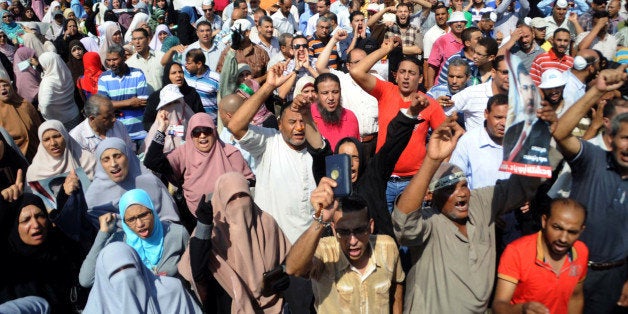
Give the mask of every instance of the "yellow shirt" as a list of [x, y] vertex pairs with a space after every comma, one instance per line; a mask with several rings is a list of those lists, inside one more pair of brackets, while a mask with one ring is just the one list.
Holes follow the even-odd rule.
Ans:
[[386, 235], [371, 235], [369, 241], [372, 253], [364, 275], [350, 264], [348, 259], [341, 250], [338, 241], [335, 237], [327, 237], [320, 240], [314, 256], [312, 270], [310, 274], [312, 281], [316, 309], [318, 313], [390, 313], [391, 289], [396, 289], [396, 284], [404, 281], [405, 275], [402, 269], [397, 246], [393, 239]]

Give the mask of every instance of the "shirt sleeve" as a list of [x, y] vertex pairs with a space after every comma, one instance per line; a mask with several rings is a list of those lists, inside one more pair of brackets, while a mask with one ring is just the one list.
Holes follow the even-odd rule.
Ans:
[[498, 270], [498, 278], [505, 280], [512, 283], [517, 284], [521, 278], [521, 264], [520, 266], [521, 257], [517, 249], [512, 245], [508, 245], [505, 250], [500, 259]]
[[268, 139], [274, 135], [272, 130], [257, 126], [249, 125], [249, 128], [245, 135], [239, 140], [236, 140], [244, 150], [248, 151], [253, 157], [257, 159], [261, 157], [265, 152]]

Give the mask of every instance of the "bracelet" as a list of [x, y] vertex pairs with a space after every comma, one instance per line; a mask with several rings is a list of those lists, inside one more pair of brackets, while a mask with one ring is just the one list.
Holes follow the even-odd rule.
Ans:
[[327, 222], [323, 221], [322, 216], [316, 217], [315, 214], [312, 214], [312, 216], [313, 220], [314, 220], [324, 227], [326, 227], [330, 225], [330, 222]]

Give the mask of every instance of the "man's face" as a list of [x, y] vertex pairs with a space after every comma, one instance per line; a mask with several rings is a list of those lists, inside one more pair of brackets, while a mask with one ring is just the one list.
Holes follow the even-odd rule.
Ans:
[[366, 254], [370, 248], [369, 241], [369, 237], [373, 229], [374, 224], [372, 219], [368, 220], [367, 208], [363, 210], [345, 213], [338, 211], [334, 214], [333, 220], [332, 229], [338, 241], [342, 251], [351, 262], [358, 262], [369, 256]]
[[518, 91], [521, 98], [524, 112], [528, 118], [528, 121], [531, 121], [535, 116], [535, 97], [537, 88], [530, 76], [522, 73], [519, 73], [519, 82]]
[[448, 86], [450, 91], [454, 94], [458, 93], [460, 91], [465, 87], [469, 77], [466, 72], [467, 68], [464, 66], [450, 66], [448, 74]]
[[292, 39], [292, 52], [293, 56], [296, 56], [297, 60], [301, 60], [302, 61], [307, 60], [308, 56], [308, 49], [307, 40], [303, 38]]
[[248, 12], [248, 4], [247, 6], [246, 2], [243, 2], [239, 3], [239, 4], [237, 8], [244, 12]]
[[284, 141], [292, 148], [296, 150], [302, 150], [305, 146], [305, 123], [303, 118], [301, 114], [293, 111], [288, 108], [284, 110], [282, 115], [279, 120], [279, 130], [282, 134]]
[[461, 22], [456, 22], [450, 23], [450, 26], [451, 32], [455, 34], [456, 36], [460, 36], [465, 28], [466, 24], [466, 22], [465, 22], [459, 21]]
[[556, 52], [560, 54], [564, 54], [566, 53], [570, 43], [570, 36], [568, 32], [562, 32], [562, 31], [554, 34], [553, 39], [553, 48]]
[[505, 61], [500, 61], [497, 68], [492, 70], [493, 71], [492, 75], [493, 83], [499, 89], [503, 92], [507, 92], [509, 87], [509, 83], [508, 76], [509, 71], [507, 65]]
[[293, 39], [291, 38], [287, 38], [285, 42], [287, 43], [283, 46], [280, 46], [280, 50], [284, 56], [288, 57], [286, 58], [291, 58], [294, 56], [293, 53], [292, 45]]
[[122, 65], [124, 61], [122, 57], [117, 53], [107, 53], [106, 61], [107, 67], [111, 69], [114, 73], [118, 73], [122, 69]]
[[210, 43], [212, 38], [212, 34], [211, 27], [207, 25], [200, 25], [197, 29], [197, 36], [199, 39], [200, 43], [204, 44], [206, 45]]
[[324, 107], [327, 112], [333, 112], [340, 107], [340, 85], [336, 82], [332, 80], [325, 80], [327, 81], [320, 82], [317, 87], [318, 93], [318, 100], [320, 105]]
[[488, 32], [494, 29], [494, 26], [495, 22], [494, 22], [490, 19], [482, 19], [478, 25], [478, 26], [482, 31], [487, 32]]
[[329, 6], [326, 5], [325, 1], [318, 1], [316, 4], [316, 12], [321, 16], [325, 14], [329, 11]]
[[553, 11], [553, 17], [556, 22], [560, 22], [564, 21], [567, 12], [567, 8], [559, 8], [558, 6], [554, 6]]
[[436, 24], [440, 27], [442, 27], [447, 24], [446, 23], [448, 19], [449, 15], [447, 9], [445, 8], [440, 8], [435, 11], [435, 16]]
[[484, 115], [487, 123], [486, 130], [490, 137], [499, 140], [503, 139], [505, 132], [505, 127], [508, 110], [508, 104], [493, 104], [490, 112], [486, 110]]
[[318, 39], [324, 39], [328, 38], [331, 31], [331, 23], [327, 22], [320, 22], [320, 20], [317, 24], [316, 31], [316, 35]]
[[257, 9], [258, 8], [259, 8], [260, 1], [258, 0], [250, 0], [249, 3], [250, 6], [252, 11]]
[[149, 42], [148, 37], [145, 36], [143, 32], [133, 32], [132, 35], [132, 43], [134, 47], [136, 52], [141, 55], [143, 53], [147, 51]]
[[493, 60], [494, 56], [490, 56], [488, 55], [487, 48], [484, 46], [479, 45], [475, 45], [473, 49], [473, 60], [475, 64], [479, 67], [491, 62]]
[[478, 31], [472, 33], [469, 40], [464, 43], [466, 45], [467, 45], [472, 48], [477, 46], [477, 44], [480, 38], [482, 38], [482, 32]]
[[268, 21], [263, 21], [261, 25], [257, 27], [258, 29], [259, 34], [267, 40], [270, 41], [273, 35], [273, 23]]
[[462, 180], [453, 185], [434, 191], [434, 198], [446, 198], [446, 200], [440, 209], [441, 213], [443, 214], [451, 220], [456, 221], [467, 220], [468, 215], [470, 192], [466, 180]]
[[125, 180], [128, 174], [128, 159], [119, 149], [111, 148], [106, 150], [101, 154], [100, 159], [101, 164], [110, 179], [114, 182], [119, 183]]
[[560, 86], [554, 88], [542, 89], [545, 99], [546, 100], [552, 105], [556, 105], [560, 103], [562, 101], [563, 97], [563, 91], [565, 86]]
[[351, 22], [352, 28], [354, 29], [357, 27], [358, 32], [361, 32], [364, 27], [364, 23], [365, 19], [364, 15], [362, 15], [358, 14], [357, 16], [356, 14]]
[[351, 54], [351, 62], [347, 62], [346, 65], [347, 69], [350, 70], [358, 63], [363, 59], [366, 57], [366, 52], [360, 49], [355, 49], [350, 52]]
[[105, 105], [101, 105], [99, 109], [99, 114], [90, 118], [95, 127], [99, 130], [107, 131], [113, 128], [114, 124], [116, 120], [115, 114], [115, 110], [110, 102]]
[[407, 96], [414, 92], [416, 92], [419, 84], [423, 78], [419, 71], [419, 67], [414, 63], [410, 61], [402, 61], [399, 65], [396, 78], [401, 94]]
[[290, 10], [292, 6], [292, 0], [284, 0], [282, 5], [281, 3], [280, 5], [280, 9], [283, 15], [286, 16], [290, 13]]
[[554, 204], [551, 209], [551, 215], [549, 218], [545, 215], [542, 216], [542, 231], [543, 239], [552, 258], [561, 258], [567, 254], [584, 229], [584, 223], [585, 217], [582, 211], [571, 208], [561, 208], [562, 205]]
[[546, 27], [544, 28], [533, 28], [534, 32], [534, 38], [538, 40], [544, 40], [546, 37]]
[[463, 0], [450, 0], [451, 4], [455, 10], [456, 11], [463, 11]]
[[192, 74], [196, 74], [202, 65], [199, 61], [199, 63], [194, 62], [193, 59], [194, 58], [187, 58], [185, 64], [184, 63], [185, 68], [188, 72]]
[[609, 3], [608, 8], [608, 12], [610, 17], [613, 18], [617, 16], [620, 10], [620, 5], [621, 5], [619, 0], [613, 0]]
[[351, 142], [344, 142], [338, 149], [338, 154], [345, 154], [350, 156], [351, 160], [351, 182], [354, 183], [357, 181], [359, 173], [360, 159], [359, 152], [355, 144]]
[[397, 9], [396, 14], [397, 20], [398, 18], [399, 23], [404, 25], [408, 23], [408, 20], [410, 12], [406, 6], [399, 6]]
[[214, 12], [213, 11], [213, 6], [211, 5], [204, 5], [203, 4], [202, 9], [204, 13], [205, 18], [209, 20], [212, 20]]
[[521, 37], [518, 41], [519, 46], [526, 52], [531, 50], [534, 42], [532, 37], [532, 33], [529, 27], [521, 27], [520, 29], [521, 33]]
[[613, 154], [616, 160], [618, 165], [620, 166], [622, 175], [625, 175], [628, 171], [628, 123], [623, 122], [625, 123], [621, 123], [620, 130], [612, 139], [611, 145]]
[[[590, 4], [591, 8], [596, 11], [604, 11], [606, 8], [607, 3], [606, 2], [599, 4], [593, 2], [591, 3]], [[610, 8], [609, 9], [610, 11]]]

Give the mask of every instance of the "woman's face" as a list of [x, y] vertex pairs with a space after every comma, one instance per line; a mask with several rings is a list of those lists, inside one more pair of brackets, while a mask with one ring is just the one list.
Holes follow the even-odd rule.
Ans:
[[151, 236], [153, 232], [154, 228], [154, 221], [153, 212], [148, 208], [142, 205], [138, 204], [133, 204], [128, 207], [125, 213], [124, 217], [124, 221], [127, 226], [138, 236], [143, 239], [145, 239]]
[[81, 59], [85, 52], [80, 46], [73, 46], [71, 52], [72, 56], [76, 59]]
[[48, 154], [55, 158], [60, 158], [63, 154], [65, 150], [66, 146], [65, 140], [59, 131], [53, 129], [49, 129], [43, 133], [41, 142]]
[[310, 103], [314, 102], [316, 100], [317, 96], [317, 95], [313, 86], [311, 85], [309, 85], [302, 89], [301, 94], [303, 94]]
[[249, 79], [253, 79], [253, 77], [251, 71], [245, 70], [246, 71], [242, 71], [238, 76], [237, 81], [237, 85], [238, 85]]
[[45, 241], [47, 234], [47, 221], [44, 212], [38, 207], [34, 205], [28, 205], [22, 209], [18, 218], [18, 233], [21, 240], [27, 245], [35, 246], [40, 245]]
[[14, 21], [13, 14], [7, 11], [4, 15], [3, 14], [2, 21], [7, 24], [8, 24]]
[[210, 151], [215, 143], [215, 140], [213, 130], [209, 127], [195, 127], [191, 132], [192, 138], [195, 148], [204, 153], [206, 153]]
[[184, 74], [181, 66], [180, 65], [175, 63], [171, 67], [169, 71], [169, 78], [170, 82], [180, 87], [183, 85], [184, 79]]
[[117, 30], [112, 36], [112, 41], [117, 44], [121, 44], [122, 40], [122, 34], [120, 30]]
[[73, 19], [69, 19], [66, 26], [66, 33], [70, 36], [76, 35], [78, 32], [78, 27], [76, 21]]
[[165, 38], [167, 38], [169, 34], [167, 32], [163, 31], [162, 31], [158, 34], [158, 38], [160, 42], [163, 42]]
[[157, 7], [162, 8], [160, 9], [165, 9], [167, 4], [166, 0], [158, 0], [157, 3]]
[[117, 183], [121, 182], [125, 180], [129, 170], [128, 163], [128, 159], [119, 149], [111, 148], [104, 151], [100, 157], [100, 161], [102, 166], [109, 177], [113, 181]]
[[120, 0], [113, 0], [112, 5], [114, 9], [120, 9], [121, 7], [121, 5]]
[[29, 8], [30, 9], [26, 9], [25, 14], [24, 12], [25, 16], [29, 19], [32, 19], [35, 15], [34, 11], [33, 10]]
[[7, 35], [5, 33], [1, 32], [0, 33], [0, 45], [5, 45], [7, 42]]
[[6, 102], [9, 101], [12, 96], [12, 93], [11, 86], [8, 82], [4, 81], [0, 81], [0, 101]]

